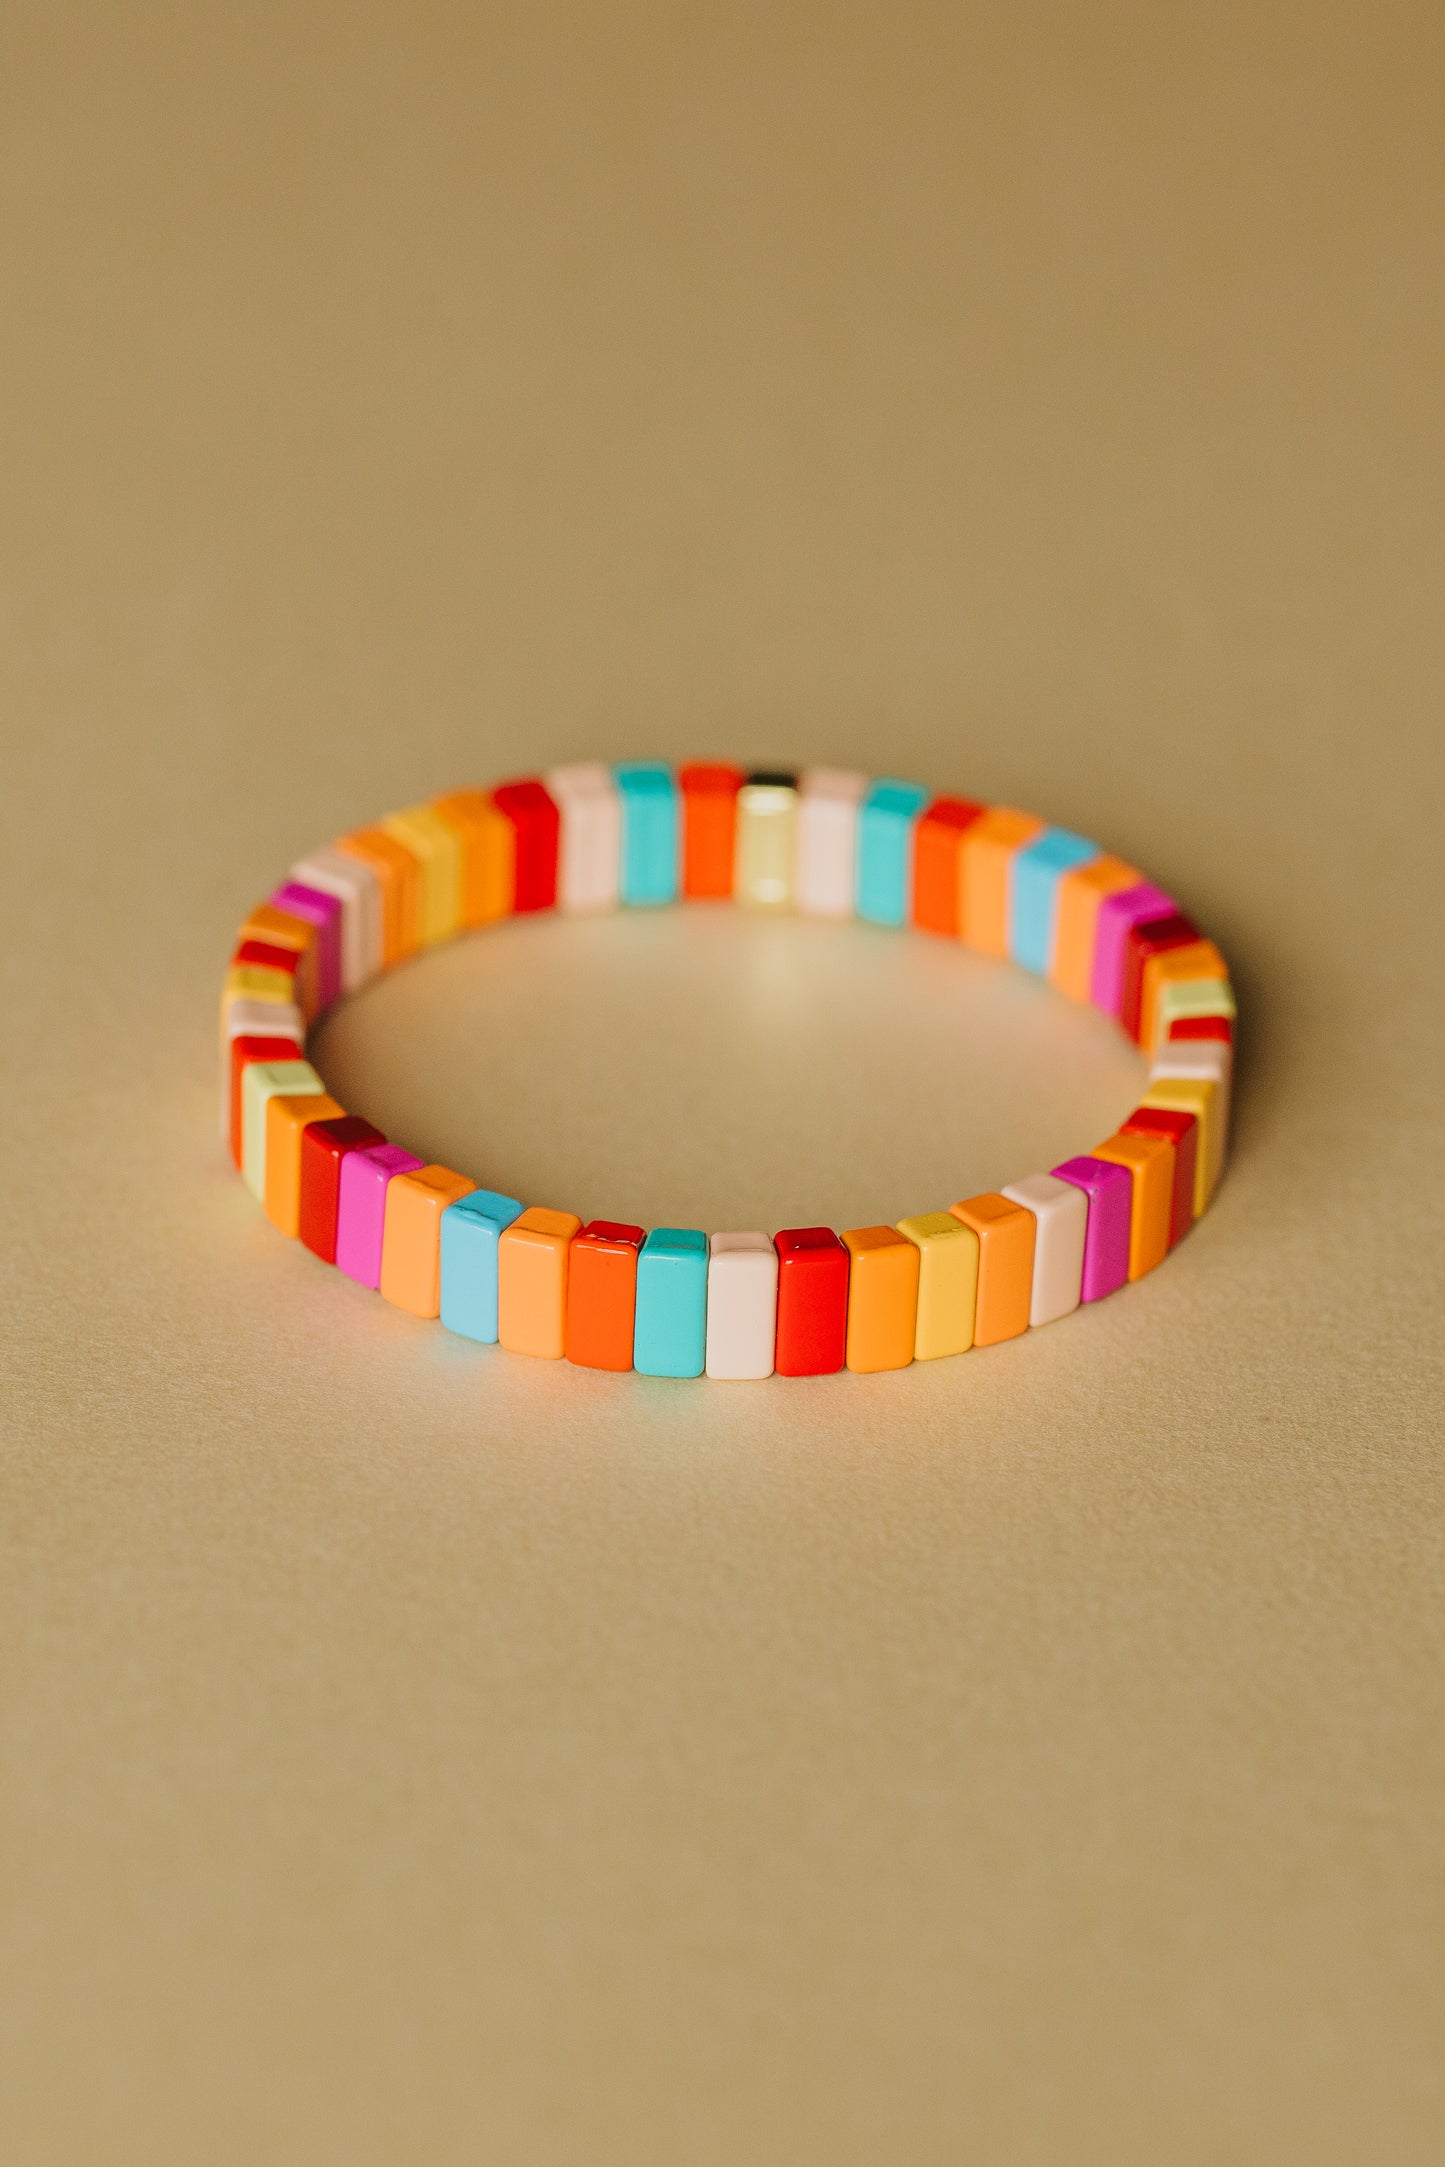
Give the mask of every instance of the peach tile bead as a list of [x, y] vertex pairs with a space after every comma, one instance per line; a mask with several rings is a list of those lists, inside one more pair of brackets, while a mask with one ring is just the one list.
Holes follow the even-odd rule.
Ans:
[[1034, 816], [1009, 807], [991, 806], [963, 831], [959, 849], [959, 912], [961, 936], [965, 943], [984, 953], [1004, 959], [1009, 955], [1010, 868], [1015, 853], [1043, 831], [1044, 823]]
[[498, 1246], [498, 1342], [509, 1350], [550, 1359], [562, 1359], [565, 1347], [566, 1300], [570, 1243], [582, 1224], [578, 1215], [541, 1207], [528, 1208], [500, 1234]]
[[397, 1173], [387, 1185], [379, 1289], [385, 1299], [421, 1318], [437, 1318], [440, 1313], [440, 1222], [444, 1210], [477, 1187], [473, 1181], [439, 1164], [428, 1164], [417, 1170]]

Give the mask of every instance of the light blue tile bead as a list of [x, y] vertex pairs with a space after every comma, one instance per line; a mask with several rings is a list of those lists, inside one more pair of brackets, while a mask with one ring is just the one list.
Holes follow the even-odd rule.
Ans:
[[705, 1356], [709, 1243], [705, 1232], [658, 1227], [648, 1233], [638, 1257], [633, 1368], [643, 1375], [685, 1378], [702, 1375]]
[[1050, 961], [1057, 886], [1063, 874], [1099, 856], [1099, 845], [1061, 828], [1049, 828], [1013, 857], [1010, 870], [1009, 945], [1013, 960], [1043, 976]]
[[622, 802], [621, 897], [623, 904], [636, 907], [670, 903], [676, 899], [679, 885], [679, 796], [672, 770], [661, 762], [619, 763], [613, 773]]
[[519, 1200], [478, 1188], [444, 1209], [440, 1222], [440, 1319], [449, 1330], [487, 1344], [495, 1344], [498, 1336], [498, 1243], [501, 1233], [519, 1216], [523, 1208]]
[[885, 926], [903, 926], [908, 916], [914, 829], [930, 794], [919, 785], [890, 779], [875, 780], [860, 807], [857, 836], [856, 912], [860, 918]]

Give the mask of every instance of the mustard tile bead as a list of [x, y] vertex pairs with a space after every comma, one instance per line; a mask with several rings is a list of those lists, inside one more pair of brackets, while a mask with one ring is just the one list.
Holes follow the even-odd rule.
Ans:
[[883, 1225], [843, 1231], [840, 1237], [851, 1258], [844, 1362], [848, 1369], [861, 1374], [908, 1367], [914, 1355], [920, 1270], [918, 1247], [895, 1228]]
[[898, 1223], [898, 1229], [920, 1252], [914, 1351], [916, 1360], [932, 1360], [966, 1351], [973, 1346], [979, 1259], [978, 1233], [946, 1211], [908, 1217]]

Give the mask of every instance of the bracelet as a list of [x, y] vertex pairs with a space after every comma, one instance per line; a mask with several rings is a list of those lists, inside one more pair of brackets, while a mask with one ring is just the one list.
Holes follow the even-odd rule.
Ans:
[[[1209, 1204], [1225, 1163], [1236, 1007], [1222, 956], [1171, 897], [1090, 841], [1024, 813], [835, 769], [745, 772], [728, 764], [574, 765], [413, 806], [309, 854], [242, 924], [221, 997], [221, 1129], [239, 1171], [278, 1229], [397, 1306], [484, 1345], [653, 1377], [738, 1379], [887, 1370], [1004, 1341], [1104, 1297], [1156, 1267]], [[922, 930], [1017, 964], [1114, 1017], [1152, 1059], [1142, 1099], [1112, 1137], [1051, 1169], [892, 1226], [717, 1232], [593, 1221], [501, 1194], [407, 1151], [333, 1099], [305, 1052], [308, 1030], [334, 1002], [417, 950], [517, 913], [655, 906], [709, 899]]]

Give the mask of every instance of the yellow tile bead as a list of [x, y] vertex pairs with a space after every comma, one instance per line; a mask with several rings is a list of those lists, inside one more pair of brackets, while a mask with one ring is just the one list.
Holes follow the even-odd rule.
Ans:
[[966, 1351], [973, 1345], [979, 1258], [978, 1233], [946, 1211], [908, 1217], [898, 1223], [898, 1229], [919, 1251], [919, 1272], [914, 1349], [915, 1360], [930, 1360]]
[[461, 837], [456, 827], [428, 804], [419, 804], [388, 816], [380, 823], [383, 832], [412, 852], [418, 864], [417, 939], [424, 946], [452, 938], [463, 925], [463, 854]]
[[792, 902], [797, 792], [790, 784], [752, 782], [745, 783], [738, 794], [734, 888], [735, 900], [756, 908], [786, 908]]

